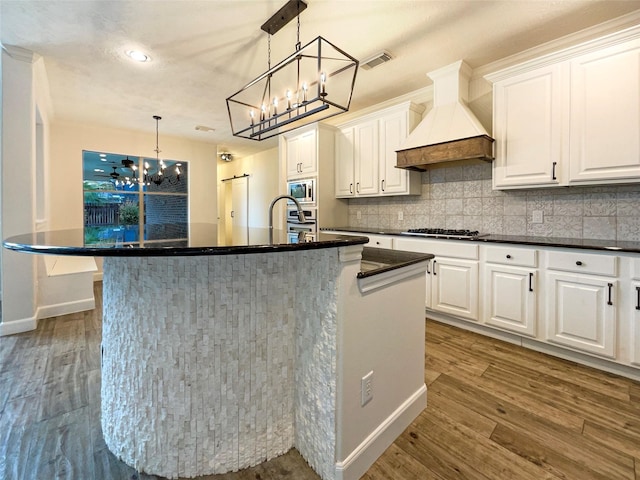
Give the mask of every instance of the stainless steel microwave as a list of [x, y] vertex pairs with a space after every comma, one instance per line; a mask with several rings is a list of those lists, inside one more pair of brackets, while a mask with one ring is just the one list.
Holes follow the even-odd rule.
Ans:
[[316, 180], [311, 178], [309, 179], [304, 179], [294, 180], [287, 182], [287, 194], [297, 199], [302, 204], [311, 205], [315, 205], [316, 201]]

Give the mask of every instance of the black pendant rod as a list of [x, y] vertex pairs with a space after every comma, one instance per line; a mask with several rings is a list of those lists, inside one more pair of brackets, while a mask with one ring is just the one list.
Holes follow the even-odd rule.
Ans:
[[281, 8], [261, 26], [261, 29], [271, 35], [276, 33], [298, 15], [307, 8], [307, 4], [302, 0], [288, 0], [286, 4]]

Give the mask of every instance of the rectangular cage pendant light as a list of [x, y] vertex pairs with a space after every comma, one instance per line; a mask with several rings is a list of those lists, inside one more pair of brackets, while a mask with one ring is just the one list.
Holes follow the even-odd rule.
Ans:
[[236, 93], [227, 98], [227, 107], [234, 136], [260, 141], [323, 119], [348, 111], [352, 96], [358, 65], [357, 60], [325, 39], [319, 36], [249, 83]]

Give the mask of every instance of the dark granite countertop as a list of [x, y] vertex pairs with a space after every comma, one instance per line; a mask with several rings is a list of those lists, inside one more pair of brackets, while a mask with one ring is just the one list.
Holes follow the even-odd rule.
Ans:
[[11, 237], [4, 240], [3, 247], [20, 252], [79, 256], [129, 256], [133, 257], [150, 256], [182, 256], [268, 253], [272, 252], [332, 248], [366, 243], [368, 238], [354, 236], [350, 237], [321, 233], [317, 235], [316, 241], [303, 243], [288, 243], [287, 232], [278, 230], [273, 231], [273, 242], [269, 242], [269, 230], [265, 228], [241, 228], [230, 230], [220, 228], [215, 224], [192, 223], [184, 224], [146, 225], [141, 240], [138, 227], [95, 227], [84, 229], [66, 230], [30, 233]]
[[[632, 253], [640, 253], [640, 241], [624, 241], [551, 237], [518, 236], [514, 235], [488, 235], [475, 238], [463, 239], [453, 239], [445, 237], [427, 237], [433, 239], [494, 243], [501, 243], [516, 244], [549, 247], [559, 247], [623, 252]], [[410, 238], [428, 238], [417, 236], [413, 237], [401, 233], [403, 230], [393, 229], [350, 227], [336, 227], [332, 228], [323, 228], [322, 230], [351, 232], [364, 234], [395, 235]]]

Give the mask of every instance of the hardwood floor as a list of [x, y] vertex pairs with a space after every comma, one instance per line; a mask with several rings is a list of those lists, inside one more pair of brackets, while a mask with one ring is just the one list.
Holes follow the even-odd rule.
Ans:
[[[363, 480], [392, 479], [396, 480], [433, 479], [523, 480], [558, 479], [595, 480], [640, 479], [640, 383], [427, 320], [425, 379], [428, 386], [428, 407], [367, 472]], [[154, 479], [158, 477], [141, 474], [119, 461], [106, 448], [100, 430], [100, 348], [101, 309], [41, 321], [36, 331], [0, 338], [0, 479]], [[260, 466], [231, 474], [202, 477], [211, 480], [259, 480], [274, 479], [319, 480], [294, 449], [286, 455]], [[101, 305], [101, 287], [96, 285], [96, 302]]]

